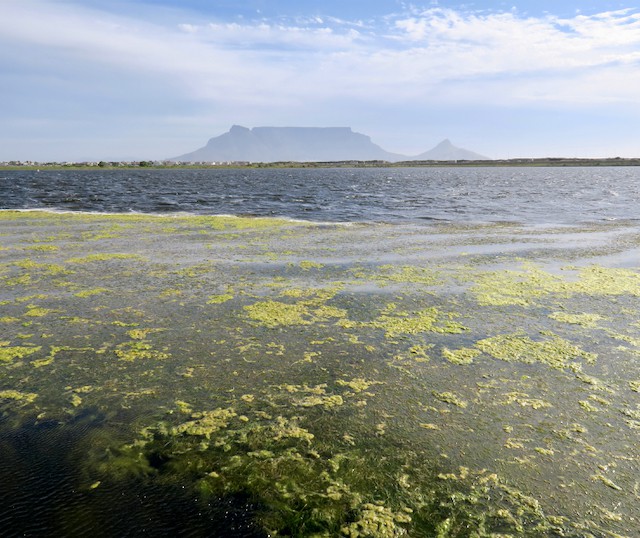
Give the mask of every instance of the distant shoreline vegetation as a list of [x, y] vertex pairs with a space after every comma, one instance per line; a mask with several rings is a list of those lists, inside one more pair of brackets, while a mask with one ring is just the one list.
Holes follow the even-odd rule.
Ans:
[[640, 166], [640, 158], [626, 158], [617, 157], [600, 159], [580, 158], [524, 158], [489, 160], [446, 160], [406, 161], [392, 162], [377, 160], [366, 161], [356, 160], [309, 162], [284, 161], [280, 162], [252, 162], [238, 161], [216, 162], [185, 162], [163, 161], [136, 161], [108, 162], [104, 161], [64, 162], [10, 161], [0, 163], [0, 170], [42, 170], [79, 169], [192, 169], [213, 168], [217, 169], [232, 168], [389, 168], [418, 167], [571, 167], [596, 166]]

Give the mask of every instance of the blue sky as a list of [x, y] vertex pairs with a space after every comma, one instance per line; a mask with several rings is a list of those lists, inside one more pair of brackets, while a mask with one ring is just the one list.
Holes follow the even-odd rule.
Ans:
[[489, 1], [298, 0], [1, 0], [0, 15], [0, 160], [77, 160], [162, 159], [192, 151], [236, 124], [247, 126], [349, 126], [388, 150], [415, 156], [449, 137], [455, 144], [495, 158], [562, 156], [640, 156], [640, 8], [623, 1]]

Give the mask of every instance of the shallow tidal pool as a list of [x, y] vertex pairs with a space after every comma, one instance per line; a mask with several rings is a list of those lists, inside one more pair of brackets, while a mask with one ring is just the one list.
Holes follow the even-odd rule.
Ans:
[[0, 224], [0, 534], [4, 536], [323, 536], [374, 537], [638, 536], [640, 524], [640, 230], [628, 223], [548, 228], [504, 224], [418, 226], [373, 224], [331, 225], [252, 218], [81, 214], [1, 211]]

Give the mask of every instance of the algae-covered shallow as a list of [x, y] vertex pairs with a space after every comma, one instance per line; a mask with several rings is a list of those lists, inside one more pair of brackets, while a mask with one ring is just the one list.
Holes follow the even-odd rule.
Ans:
[[1, 535], [116, 535], [393, 537], [398, 536], [636, 536], [640, 523], [640, 269], [628, 253], [638, 249], [638, 230], [628, 222], [548, 229], [507, 225], [337, 225], [245, 218], [0, 212], [0, 413]]

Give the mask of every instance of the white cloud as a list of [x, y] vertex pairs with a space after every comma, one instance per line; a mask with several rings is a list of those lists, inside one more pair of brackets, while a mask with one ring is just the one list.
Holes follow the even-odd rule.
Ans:
[[529, 106], [598, 106], [604, 103], [640, 105], [640, 9], [629, 9], [563, 19], [551, 16], [523, 17], [516, 10], [503, 13], [459, 11], [437, 7], [423, 10], [408, 7], [403, 14], [395, 14], [372, 21], [348, 21], [327, 17], [229, 22], [173, 10], [159, 15], [157, 10], [127, 15], [84, 7], [80, 1], [21, 0], [0, 2], [0, 59], [17, 57], [21, 72], [30, 77], [44, 73], [64, 72], [66, 85], [89, 94], [97, 88], [85, 76], [89, 67], [105, 69], [103, 98], [125, 78], [138, 81], [127, 86], [131, 99], [146, 102], [160, 83], [172, 89], [162, 94], [168, 105], [182, 101], [202, 106], [210, 116], [225, 117], [295, 117], [296, 112], [310, 111], [307, 117], [339, 117], [341, 102], [367, 103], [388, 109], [394, 102], [399, 107], [456, 106]]
[[[217, 21], [181, 22], [174, 27], [158, 25], [83, 8], [75, 4], [27, 1], [19, 3], [4, 3], [0, 10], [0, 26], [5, 42], [30, 43], [49, 48], [54, 55], [107, 64], [116, 69], [134, 69], [171, 74], [198, 98], [218, 100], [253, 100], [263, 102], [282, 96], [296, 100], [311, 97], [336, 97], [361, 93], [365, 99], [388, 98], [394, 94], [402, 98], [417, 98], [427, 89], [431, 99], [443, 82], [503, 75], [508, 78], [523, 76], [522, 83], [540, 84], [540, 75], [549, 72], [554, 85], [558, 85], [558, 73], [562, 73], [567, 85], [585, 69], [614, 71], [617, 80], [637, 82], [632, 66], [637, 62], [640, 45], [640, 14], [630, 10], [613, 11], [592, 16], [578, 15], [572, 19], [519, 17], [516, 13], [478, 13], [436, 8], [390, 19], [386, 27], [349, 29], [344, 21], [308, 19], [307, 24], [266, 21], [246, 22], [242, 24]], [[602, 101], [601, 84], [573, 89], [580, 101]], [[568, 92], [559, 90], [557, 98]]]

